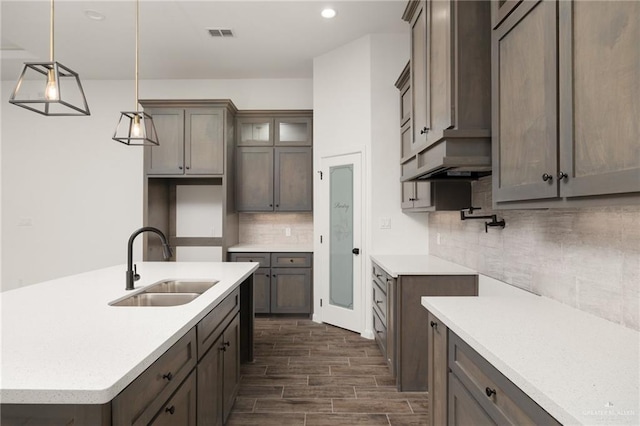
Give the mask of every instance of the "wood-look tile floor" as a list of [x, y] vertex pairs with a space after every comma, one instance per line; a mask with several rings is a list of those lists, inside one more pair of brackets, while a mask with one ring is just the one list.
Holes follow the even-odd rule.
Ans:
[[427, 392], [398, 392], [377, 344], [354, 333], [332, 326], [315, 323], [309, 319], [257, 318], [255, 324], [255, 342], [254, 363], [241, 365], [241, 381], [238, 395], [227, 425], [287, 425], [315, 426], [344, 425], [399, 426], [427, 424]]

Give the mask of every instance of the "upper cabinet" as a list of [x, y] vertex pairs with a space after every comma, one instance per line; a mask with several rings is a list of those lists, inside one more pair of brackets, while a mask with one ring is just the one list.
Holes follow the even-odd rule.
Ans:
[[[467, 181], [439, 181], [433, 182], [425, 180], [401, 182], [401, 207], [403, 212], [423, 212], [441, 210], [460, 210], [471, 206], [471, 184]], [[414, 158], [405, 154], [411, 152], [410, 136], [412, 132], [411, 108], [410, 63], [408, 63], [402, 72], [395, 84], [400, 93], [400, 119], [401, 127], [400, 131], [401, 151], [401, 168], [407, 163], [411, 164]]]
[[235, 113], [228, 110], [229, 106], [221, 102], [219, 107], [214, 103], [209, 103], [208, 107], [173, 107], [170, 101], [163, 104], [152, 101], [142, 101], [146, 111], [152, 116], [159, 139], [159, 146], [145, 147], [145, 167], [147, 175], [169, 176], [174, 175], [224, 175], [225, 144], [227, 139], [225, 133], [228, 112]]
[[640, 190], [640, 127], [637, 119], [640, 111], [640, 3], [622, 1], [606, 2], [561, 1], [544, 0], [540, 1], [524, 1], [515, 5], [495, 2], [492, 9], [495, 25], [492, 41], [494, 63], [493, 74], [493, 199], [497, 208], [557, 207], [621, 203], [638, 203]]
[[490, 28], [491, 24], [489, 3], [482, 1], [461, 1], [451, 0], [439, 1], [410, 0], [402, 18], [411, 25], [410, 98], [412, 129], [408, 143], [408, 152], [404, 153], [402, 181], [418, 179], [467, 176], [472, 177], [489, 173], [491, 169], [490, 112], [491, 93], [490, 66]]
[[290, 212], [305, 211], [312, 211], [313, 189], [312, 122], [311, 111], [300, 112], [276, 112], [271, 115], [267, 112], [254, 112], [240, 113], [236, 123], [238, 131], [236, 154], [236, 208], [240, 212], [286, 211]]

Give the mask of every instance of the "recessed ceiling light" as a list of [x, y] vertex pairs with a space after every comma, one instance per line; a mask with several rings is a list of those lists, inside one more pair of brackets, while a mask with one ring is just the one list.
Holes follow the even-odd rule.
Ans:
[[323, 17], [327, 19], [330, 19], [335, 17], [337, 13], [336, 12], [334, 9], [330, 8], [326, 8], [322, 10], [321, 15]]
[[98, 21], [101, 21], [105, 19], [105, 16], [101, 13], [97, 11], [88, 9], [84, 11], [85, 16], [90, 19]]

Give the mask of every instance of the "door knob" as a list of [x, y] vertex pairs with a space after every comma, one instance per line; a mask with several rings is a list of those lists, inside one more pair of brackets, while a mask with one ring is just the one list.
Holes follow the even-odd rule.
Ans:
[[353, 248], [352, 253], [356, 255], [359, 255], [360, 253], [360, 249], [358, 248]]

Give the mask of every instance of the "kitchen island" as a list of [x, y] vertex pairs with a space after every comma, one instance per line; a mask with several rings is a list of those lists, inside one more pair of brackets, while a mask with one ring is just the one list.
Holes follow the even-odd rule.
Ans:
[[[23, 406], [102, 406], [102, 410], [174, 345], [190, 333], [196, 334], [195, 328], [230, 295], [236, 294], [240, 322], [239, 343], [240, 356], [246, 361], [252, 360], [253, 324], [252, 275], [258, 265], [242, 263], [184, 262], [140, 262], [137, 270], [141, 277], [134, 291], [125, 291], [125, 266], [121, 265], [49, 281], [0, 294], [2, 313], [1, 381], [0, 398], [4, 425], [7, 409]], [[218, 280], [217, 284], [190, 302], [182, 305], [157, 307], [144, 306], [128, 307], [108, 304], [165, 279], [196, 280]]]

